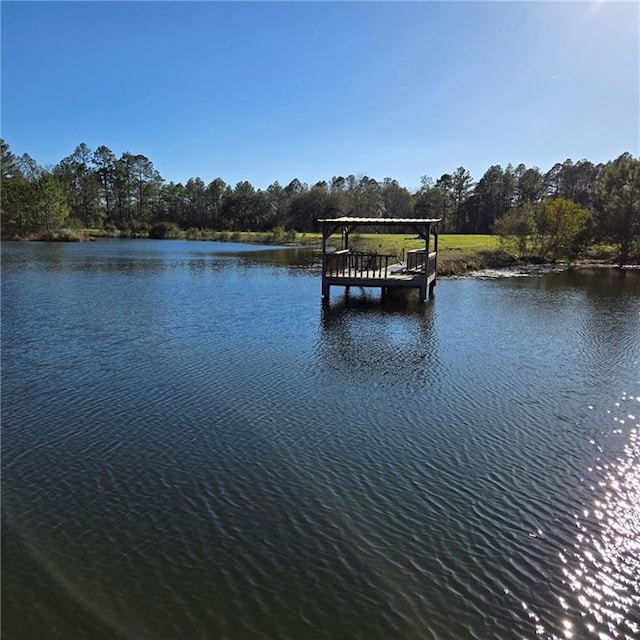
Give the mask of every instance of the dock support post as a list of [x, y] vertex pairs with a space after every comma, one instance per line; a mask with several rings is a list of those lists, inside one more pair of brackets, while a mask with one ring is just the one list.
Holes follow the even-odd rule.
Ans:
[[434, 297], [434, 289], [436, 284], [436, 280], [432, 280], [429, 285], [428, 296], [431, 301]]

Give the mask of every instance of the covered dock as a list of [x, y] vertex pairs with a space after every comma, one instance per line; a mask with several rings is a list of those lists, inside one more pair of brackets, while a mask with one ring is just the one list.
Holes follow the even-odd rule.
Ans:
[[[372, 287], [380, 288], [383, 298], [390, 289], [401, 288], [418, 288], [421, 302], [432, 297], [436, 282], [439, 219], [341, 217], [337, 218], [319, 220], [322, 232], [322, 296], [325, 301], [329, 300], [331, 286], [343, 286], [348, 292], [349, 286]], [[425, 242], [424, 248], [408, 250], [400, 261], [396, 255], [391, 255], [354, 251], [349, 245], [350, 235], [360, 228], [369, 228], [384, 229], [387, 233], [396, 230], [405, 233], [414, 233]], [[329, 238], [339, 232], [341, 236], [340, 248], [330, 251]], [[433, 246], [430, 244], [433, 235]]]

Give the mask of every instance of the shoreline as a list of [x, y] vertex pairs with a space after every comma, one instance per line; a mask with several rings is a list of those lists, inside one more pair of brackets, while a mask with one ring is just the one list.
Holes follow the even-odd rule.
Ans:
[[523, 264], [507, 267], [488, 267], [453, 275], [445, 275], [439, 274], [439, 277], [450, 279], [458, 279], [471, 278], [492, 280], [504, 278], [525, 277], [575, 270], [575, 271], [600, 270], [636, 271], [640, 270], [640, 264], [631, 264], [620, 267], [614, 263], [592, 260], [584, 260], [574, 263]]
[[[464, 278], [469, 277], [487, 279], [528, 276], [571, 269], [605, 269], [636, 270], [640, 269], [640, 263], [635, 262], [620, 267], [614, 258], [605, 259], [583, 258], [572, 262], [544, 263], [534, 259], [530, 260], [522, 259], [504, 249], [458, 251], [455, 257], [447, 257], [448, 249], [441, 249], [438, 258], [438, 277], [449, 278]], [[305, 249], [319, 249], [321, 245], [313, 234], [301, 234], [292, 241], [288, 241], [272, 232], [227, 232], [214, 232], [198, 237], [166, 238], [193, 241], [205, 241], [225, 243], [234, 242]], [[128, 239], [147, 240], [148, 236], [123, 234], [118, 231], [108, 231], [93, 229], [78, 230], [61, 229], [49, 234], [32, 234], [22, 237], [3, 237], [1, 241], [32, 242], [90, 242], [102, 239]]]

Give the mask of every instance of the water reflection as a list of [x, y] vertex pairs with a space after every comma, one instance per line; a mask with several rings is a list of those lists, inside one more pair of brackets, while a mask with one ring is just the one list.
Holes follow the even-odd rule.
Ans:
[[[623, 394], [608, 412], [611, 423], [600, 439], [589, 440], [595, 452], [595, 461], [583, 481], [592, 498], [579, 513], [574, 513], [575, 531], [573, 544], [559, 552], [564, 589], [558, 590], [556, 585], [551, 585], [553, 592], [563, 592], [557, 598], [564, 613], [553, 629], [546, 628], [540, 617], [523, 602], [524, 609], [535, 622], [538, 635], [549, 639], [594, 637], [601, 640], [630, 639], [640, 637], [640, 548], [640, 395]], [[611, 459], [606, 450], [618, 451], [620, 438], [624, 441], [623, 454]]]
[[390, 290], [383, 300], [378, 291], [359, 287], [353, 287], [348, 291], [339, 294], [340, 289], [333, 288], [331, 300], [322, 308], [327, 312], [327, 317], [340, 315], [351, 310], [370, 310], [374, 312], [382, 310], [391, 314], [409, 312], [419, 315], [426, 315], [430, 313], [431, 304], [421, 303], [416, 290]]
[[261, 251], [239, 252], [238, 255], [246, 265], [269, 265], [283, 267], [287, 267], [292, 271], [306, 271], [312, 268], [320, 269], [321, 263], [321, 256], [319, 252], [311, 248], [297, 248], [293, 247], [285, 248], [265, 248]]
[[390, 295], [383, 302], [379, 297], [365, 293], [360, 295], [345, 294], [330, 303], [321, 305], [321, 330], [317, 353], [327, 367], [354, 380], [365, 377], [373, 385], [379, 385], [391, 380], [408, 384], [425, 379], [438, 358], [437, 335], [434, 324], [435, 313], [434, 304], [421, 304], [414, 292], [402, 292]]
[[577, 607], [582, 619], [574, 621], [570, 637], [582, 637], [584, 630], [601, 638], [637, 638], [640, 631], [640, 585], [637, 581], [640, 571], [640, 411], [639, 399], [623, 393], [611, 415], [613, 422], [620, 427], [613, 429], [612, 436], [626, 436], [628, 440], [624, 447], [624, 455], [610, 462], [599, 455], [587, 481], [594, 496], [590, 504], [579, 514], [575, 515], [577, 532], [573, 549], [562, 555], [563, 573], [578, 603]]

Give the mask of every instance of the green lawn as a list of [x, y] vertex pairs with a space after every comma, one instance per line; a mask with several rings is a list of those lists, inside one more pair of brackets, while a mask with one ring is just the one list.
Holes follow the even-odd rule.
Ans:
[[[442, 258], [457, 259], [483, 251], [494, 251], [500, 249], [500, 242], [499, 237], [490, 235], [474, 235], [440, 234], [439, 239], [439, 252]], [[353, 248], [363, 251], [375, 251], [379, 253], [394, 253], [399, 256], [403, 250], [420, 248], [424, 247], [424, 241], [411, 234], [384, 234], [366, 233], [364, 234], [352, 234], [350, 243]], [[298, 235], [296, 240], [302, 244], [321, 244], [321, 233], [304, 233]], [[330, 237], [330, 244], [340, 244], [340, 235], [335, 235]]]

